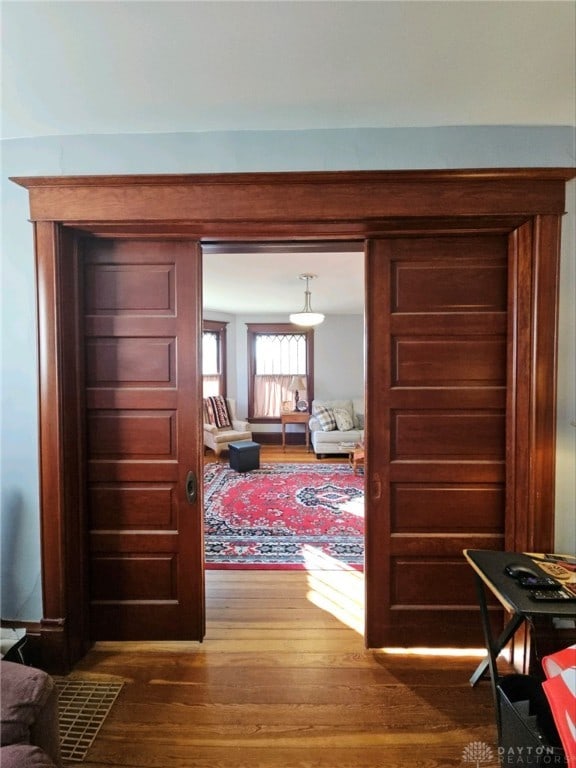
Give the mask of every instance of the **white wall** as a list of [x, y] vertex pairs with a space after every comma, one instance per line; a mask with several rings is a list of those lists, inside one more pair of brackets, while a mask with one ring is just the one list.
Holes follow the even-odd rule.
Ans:
[[315, 397], [319, 399], [337, 399], [360, 398], [364, 393], [364, 316], [339, 316], [334, 318], [330, 317], [316, 330], [315, 347]]
[[[2, 313], [1, 450], [0, 461], [2, 545], [1, 554], [1, 614], [4, 619], [37, 620], [42, 616], [38, 490], [37, 373], [33, 242], [26, 191], [8, 181], [8, 176], [45, 175], [167, 173], [441, 168], [575, 166], [574, 128], [481, 127], [404, 129], [368, 129], [179, 134], [68, 136], [2, 141]], [[565, 231], [567, 237], [563, 246], [558, 401], [558, 471], [556, 515], [559, 548], [576, 551], [574, 524], [576, 430], [568, 425], [576, 410], [574, 283], [576, 245], [574, 235], [576, 204], [572, 193]], [[317, 383], [317, 396], [348, 394], [348, 389], [358, 391], [357, 381], [343, 379], [351, 366], [338, 369], [342, 391], [336, 391], [336, 372]], [[327, 362], [319, 331], [318, 366]], [[321, 335], [332, 333], [328, 322]]]

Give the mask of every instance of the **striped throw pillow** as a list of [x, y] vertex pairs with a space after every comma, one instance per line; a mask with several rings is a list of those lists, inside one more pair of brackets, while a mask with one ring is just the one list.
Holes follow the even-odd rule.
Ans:
[[205, 409], [208, 422], [218, 428], [225, 428], [231, 426], [231, 420], [226, 399], [222, 396], [210, 396], [205, 399]]

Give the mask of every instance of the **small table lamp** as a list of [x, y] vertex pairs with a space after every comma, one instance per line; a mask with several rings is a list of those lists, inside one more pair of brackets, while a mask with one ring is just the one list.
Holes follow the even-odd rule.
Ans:
[[297, 406], [299, 399], [299, 391], [302, 391], [306, 389], [306, 383], [303, 376], [293, 376], [288, 386], [288, 391], [294, 392], [294, 410], [297, 411]]

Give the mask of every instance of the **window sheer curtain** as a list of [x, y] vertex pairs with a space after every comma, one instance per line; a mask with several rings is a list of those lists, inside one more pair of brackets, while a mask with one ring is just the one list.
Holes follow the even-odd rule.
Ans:
[[[292, 376], [301, 375], [306, 381], [306, 336], [302, 334], [261, 334], [256, 337], [256, 373], [254, 377], [254, 416], [262, 418], [279, 418], [282, 408], [282, 403], [286, 401], [292, 401], [294, 395], [288, 389]], [[301, 391], [300, 395], [305, 396]]]
[[254, 382], [254, 400], [255, 416], [259, 417], [274, 418], [278, 418], [281, 412], [283, 402], [292, 399], [293, 395], [287, 389], [293, 375], [269, 375], [256, 375]]
[[203, 397], [216, 396], [220, 394], [220, 376], [217, 374], [213, 375], [203, 375]]
[[221, 378], [219, 368], [219, 333], [208, 331], [204, 331], [202, 339], [203, 373], [203, 397], [216, 396], [220, 394], [220, 382]]

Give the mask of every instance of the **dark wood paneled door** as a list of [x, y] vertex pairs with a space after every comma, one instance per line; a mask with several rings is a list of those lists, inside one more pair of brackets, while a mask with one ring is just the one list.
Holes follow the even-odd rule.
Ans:
[[482, 646], [472, 577], [462, 555], [463, 548], [503, 549], [506, 496], [507, 318], [507, 236], [478, 236], [418, 237], [373, 241], [368, 244], [367, 262], [368, 356], [367, 453], [370, 504], [367, 522], [368, 646], [390, 646]]
[[106, 639], [202, 639], [204, 632], [204, 605], [200, 419], [201, 255], [196, 242], [108, 240], [93, 239], [83, 240], [82, 263], [86, 404], [87, 499], [91, 640]]

